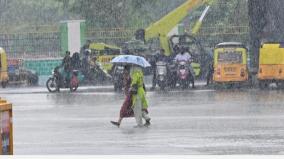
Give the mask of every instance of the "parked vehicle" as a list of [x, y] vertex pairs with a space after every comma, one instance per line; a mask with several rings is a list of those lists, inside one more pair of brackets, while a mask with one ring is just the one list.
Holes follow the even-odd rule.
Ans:
[[5, 88], [6, 87], [9, 80], [8, 74], [8, 70], [6, 69], [8, 69], [7, 62], [7, 56], [5, 50], [2, 48], [0, 48], [0, 80], [2, 88]]
[[283, 88], [284, 84], [284, 49], [283, 44], [279, 43], [266, 43], [261, 46], [260, 50], [259, 59], [259, 66], [258, 75], [257, 77], [259, 81], [259, 85], [261, 88], [265, 88], [269, 86], [272, 83], [276, 83], [277, 86]]
[[221, 43], [217, 45], [214, 51], [214, 70], [213, 79], [214, 83], [219, 84], [227, 84], [231, 85], [238, 84], [238, 85], [248, 83], [249, 79], [249, 74], [247, 62], [247, 53], [248, 51], [246, 47], [242, 43], [234, 42], [227, 42], [225, 43]]
[[79, 86], [80, 80], [79, 82], [79, 77], [78, 77], [80, 72], [78, 70], [74, 70], [70, 73], [65, 73], [62, 67], [56, 67], [53, 72], [52, 77], [49, 78], [46, 83], [46, 86], [49, 92], [59, 92], [61, 88], [69, 88], [71, 92], [75, 92]]

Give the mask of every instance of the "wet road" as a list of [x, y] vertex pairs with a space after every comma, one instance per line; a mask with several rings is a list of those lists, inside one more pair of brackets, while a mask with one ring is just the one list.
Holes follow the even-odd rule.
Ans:
[[284, 154], [284, 91], [273, 90], [269, 91], [251, 90], [202, 90], [176, 91], [164, 93], [159, 91], [146, 93], [149, 101], [152, 124], [149, 128], [134, 128], [135, 122], [133, 118], [125, 119], [119, 129], [110, 124], [110, 120], [116, 120], [123, 99], [123, 95], [110, 92], [85, 91], [81, 90], [77, 93], [62, 92], [57, 94], [48, 94], [43, 87], [30, 89], [21, 88], [16, 91], [12, 88], [5, 91], [1, 90], [0, 96], [13, 103], [14, 119], [14, 152], [16, 155], [81, 154], [97, 155], [106, 154], [174, 154], [178, 155], [187, 154], [258, 154]]

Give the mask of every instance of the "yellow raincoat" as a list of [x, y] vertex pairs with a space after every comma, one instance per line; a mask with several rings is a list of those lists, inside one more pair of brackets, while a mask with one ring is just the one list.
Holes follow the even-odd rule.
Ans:
[[141, 100], [142, 104], [142, 109], [147, 109], [148, 107], [148, 103], [146, 99], [146, 95], [143, 87], [144, 82], [144, 78], [143, 71], [141, 69], [137, 68], [133, 68], [131, 72], [131, 87], [132, 87], [136, 85], [138, 86], [137, 93], [136, 95], [132, 95], [132, 106], [133, 108], [136, 104], [137, 100], [137, 96], [139, 96]]

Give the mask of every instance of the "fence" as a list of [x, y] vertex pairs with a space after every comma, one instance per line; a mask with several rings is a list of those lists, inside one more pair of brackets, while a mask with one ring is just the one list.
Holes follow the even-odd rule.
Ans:
[[199, 36], [217, 36], [230, 35], [234, 36], [235, 35], [245, 35], [243, 34], [247, 35], [249, 32], [249, 27], [247, 26], [229, 26], [225, 27], [202, 27], [199, 33]]
[[4, 48], [6, 51], [9, 58], [42, 58], [59, 57], [60, 55], [60, 33], [58, 32], [46, 32], [44, 33], [30, 33], [8, 34], [0, 34], [0, 46]]
[[60, 65], [62, 61], [62, 59], [61, 58], [58, 58], [54, 59], [31, 59], [33, 60], [25, 59], [23, 62], [23, 66], [26, 68], [33, 70], [37, 72], [39, 76], [46, 76], [51, 75], [52, 71], [55, 67]]
[[234, 41], [241, 42], [245, 44], [248, 44], [249, 38], [249, 27], [247, 26], [228, 26], [226, 27], [202, 27], [199, 33], [198, 34], [198, 38], [201, 42], [202, 40], [203, 46], [205, 46], [212, 47], [219, 43], [227, 41]]
[[[60, 37], [59, 27], [51, 26], [35, 26], [37, 27], [30, 27], [39, 32], [29, 33], [7, 34], [0, 34], [0, 47], [4, 48], [8, 54], [8, 58], [37, 58], [35, 59], [55, 58], [60, 57], [61, 50]], [[233, 40], [246, 41], [242, 39], [247, 39], [249, 30], [249, 26], [230, 26], [226, 27], [202, 27], [198, 34], [198, 38], [202, 39], [202, 43], [214, 43], [222, 41]], [[104, 42], [109, 44], [113, 44], [120, 45], [127, 41], [131, 40], [134, 35], [137, 28], [122, 28], [100, 29], [92, 28], [87, 26], [86, 35], [86, 39], [88, 39], [97, 42]]]
[[92, 41], [101, 42], [112, 44], [120, 45], [125, 42], [131, 40], [132, 37], [134, 37], [135, 31], [138, 29], [132, 28], [118, 28], [104, 29], [100, 29], [88, 28], [86, 34], [86, 38], [92, 40]]

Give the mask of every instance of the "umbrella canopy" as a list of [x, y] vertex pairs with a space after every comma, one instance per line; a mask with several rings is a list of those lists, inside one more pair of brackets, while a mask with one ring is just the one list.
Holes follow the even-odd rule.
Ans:
[[145, 67], [149, 67], [151, 66], [148, 61], [144, 58], [139, 56], [129, 55], [120, 55], [116, 57], [110, 62], [120, 64], [133, 64], [138, 65], [145, 68]]

